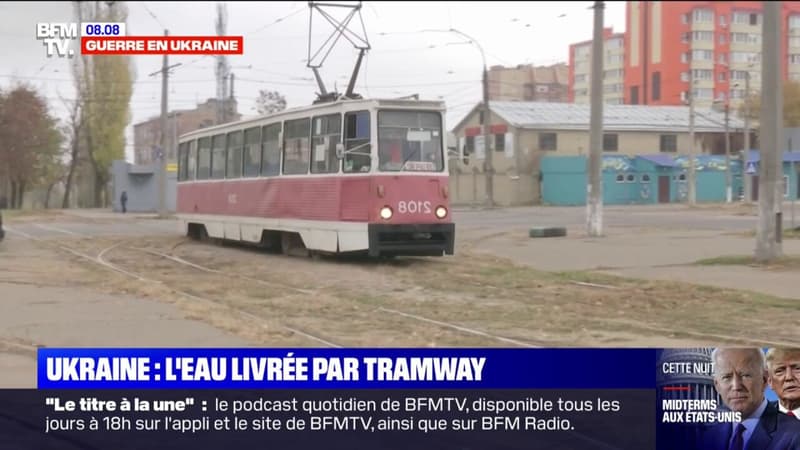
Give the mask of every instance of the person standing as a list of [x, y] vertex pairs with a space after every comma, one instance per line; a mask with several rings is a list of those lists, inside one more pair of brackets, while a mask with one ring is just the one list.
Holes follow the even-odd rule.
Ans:
[[123, 191], [121, 195], [121, 196], [120, 200], [123, 214], [127, 211], [126, 205], [128, 200], [127, 192]]

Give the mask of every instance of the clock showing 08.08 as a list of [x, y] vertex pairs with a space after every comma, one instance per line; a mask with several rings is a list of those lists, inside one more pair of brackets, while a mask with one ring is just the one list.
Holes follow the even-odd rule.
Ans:
[[125, 23], [107, 22], [102, 22], [98, 23], [92, 22], [88, 22], [84, 23], [81, 23], [81, 37], [118, 37], [126, 35]]

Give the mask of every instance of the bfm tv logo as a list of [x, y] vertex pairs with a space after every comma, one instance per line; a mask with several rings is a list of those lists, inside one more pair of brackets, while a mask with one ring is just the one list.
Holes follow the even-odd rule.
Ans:
[[62, 58], [67, 57], [73, 57], [76, 51], [71, 48], [70, 41], [78, 40], [80, 36], [98, 37], [121, 36], [125, 36], [125, 23], [81, 23], [80, 29], [81, 33], [79, 36], [77, 23], [37, 23], [36, 34], [36, 38], [42, 41], [46, 49], [47, 56], [51, 58], [55, 55]]
[[78, 38], [77, 23], [37, 23], [36, 38], [42, 40], [45, 47], [47, 56], [51, 58], [55, 55], [62, 57], [74, 57], [75, 51], [69, 47], [70, 41]]

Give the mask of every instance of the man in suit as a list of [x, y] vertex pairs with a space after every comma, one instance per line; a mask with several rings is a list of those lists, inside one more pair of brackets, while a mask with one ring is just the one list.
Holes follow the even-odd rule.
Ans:
[[779, 411], [800, 420], [800, 348], [770, 348], [767, 352], [766, 357], [769, 374], [769, 385], [779, 398]]
[[728, 409], [740, 413], [740, 421], [719, 423], [708, 426], [700, 435], [701, 442], [696, 448], [706, 450], [800, 450], [800, 422], [778, 411], [778, 402], [769, 402], [765, 397], [768, 375], [764, 353], [759, 348], [717, 348], [711, 353], [714, 366], [714, 385], [723, 402]]

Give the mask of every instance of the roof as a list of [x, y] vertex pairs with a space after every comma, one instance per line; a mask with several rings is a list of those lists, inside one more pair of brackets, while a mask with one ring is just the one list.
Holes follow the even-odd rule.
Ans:
[[[511, 125], [518, 128], [556, 130], [589, 130], [590, 118], [590, 104], [544, 102], [490, 101], [490, 109]], [[603, 109], [603, 129], [610, 131], [642, 131], [689, 132], [689, 106], [614, 105], [604, 104]], [[725, 113], [708, 108], [696, 108], [694, 128], [696, 132], [724, 132]], [[745, 127], [743, 121], [731, 114], [729, 121], [730, 131]], [[471, 116], [480, 105], [479, 103], [455, 128], [459, 128], [467, 118]]]
[[[783, 162], [796, 163], [800, 163], [800, 151], [785, 151], [783, 154]], [[753, 162], [757, 163], [760, 162], [760, 151], [756, 150], [749, 150], [747, 162]]]
[[656, 155], [643, 155], [637, 156], [652, 163], [658, 166], [669, 167], [675, 167], [676, 165], [674, 158], [668, 155], [654, 154]]

